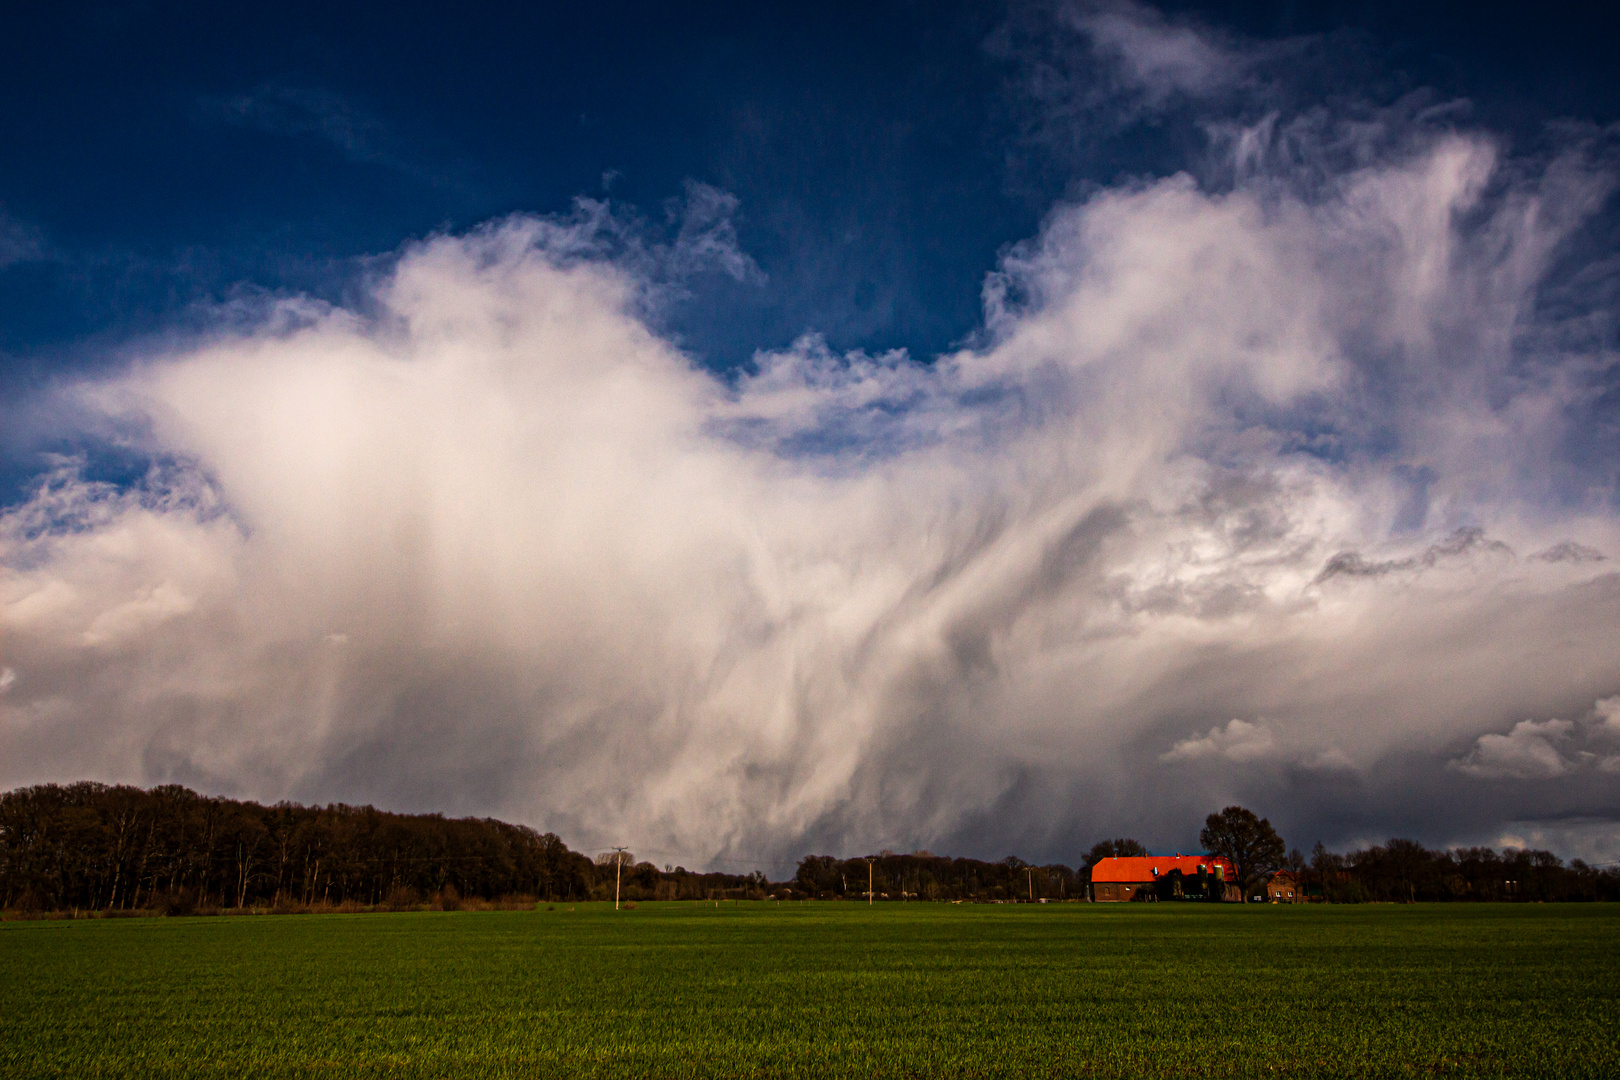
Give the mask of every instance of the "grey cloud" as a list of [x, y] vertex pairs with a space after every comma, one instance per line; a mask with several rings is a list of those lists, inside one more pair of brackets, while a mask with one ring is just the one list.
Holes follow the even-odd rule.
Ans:
[[1578, 563], [1600, 562], [1607, 558], [1600, 550], [1570, 540], [1566, 540], [1533, 554], [1529, 557], [1534, 560], [1553, 563], [1563, 562]]
[[[1480, 526], [1466, 526], [1456, 530], [1443, 540], [1427, 547], [1421, 554], [1399, 559], [1370, 561], [1353, 551], [1339, 553], [1330, 558], [1315, 579], [1318, 584], [1337, 576], [1360, 577], [1376, 577], [1403, 571], [1435, 567], [1443, 562], [1471, 554], [1484, 554], [1509, 559], [1516, 557], [1511, 547], [1500, 541], [1489, 539]], [[1570, 557], [1548, 558], [1543, 553], [1542, 561], [1567, 561]]]
[[1604, 735], [1620, 741], [1620, 696], [1615, 696], [1597, 701], [1594, 706], [1594, 712], [1598, 722], [1599, 729]]
[[1333, 556], [1325, 565], [1315, 579], [1318, 583], [1337, 576], [1366, 577], [1376, 577], [1400, 569], [1409, 568], [1415, 564], [1415, 560], [1393, 560], [1378, 562], [1369, 562], [1356, 552], [1342, 552]]

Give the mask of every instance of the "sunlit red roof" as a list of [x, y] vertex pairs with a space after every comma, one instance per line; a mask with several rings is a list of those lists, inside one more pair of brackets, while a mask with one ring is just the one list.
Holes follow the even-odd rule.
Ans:
[[1224, 857], [1204, 855], [1178, 855], [1174, 856], [1116, 857], [1102, 859], [1092, 867], [1092, 882], [1120, 882], [1129, 883], [1150, 882], [1167, 875], [1173, 870], [1180, 870], [1186, 877], [1196, 877], [1200, 867], [1214, 877], [1216, 866], [1222, 867], [1227, 880], [1234, 880], [1233, 866]]

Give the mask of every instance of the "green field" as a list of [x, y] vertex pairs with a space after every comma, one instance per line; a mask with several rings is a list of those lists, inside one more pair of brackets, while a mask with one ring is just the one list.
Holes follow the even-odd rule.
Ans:
[[1309, 907], [864, 905], [819, 903], [798, 906], [665, 904], [617, 913], [600, 904], [535, 911], [11, 922], [0, 924], [0, 1072], [7, 1076], [1045, 1076], [1620, 1076], [1620, 907], [1606, 905]]

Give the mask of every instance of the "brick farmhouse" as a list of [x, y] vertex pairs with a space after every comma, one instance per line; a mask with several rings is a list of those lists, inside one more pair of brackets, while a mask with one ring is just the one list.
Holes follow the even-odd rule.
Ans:
[[1288, 903], [1303, 902], [1304, 895], [1296, 876], [1291, 871], [1284, 869], [1271, 874], [1266, 881], [1266, 897], [1270, 903]]

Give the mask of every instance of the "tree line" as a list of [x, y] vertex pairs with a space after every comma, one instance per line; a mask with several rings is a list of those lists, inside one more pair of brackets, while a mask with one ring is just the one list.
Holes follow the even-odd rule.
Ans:
[[998, 862], [935, 855], [924, 850], [902, 855], [887, 850], [875, 856], [847, 860], [824, 855], [809, 855], [799, 862], [791, 887], [798, 895], [820, 899], [868, 900], [868, 892], [873, 900], [1059, 901], [1084, 898], [1085, 880], [1078, 871], [1062, 864], [1032, 865], [1012, 855]]
[[[1620, 900], [1620, 867], [1595, 867], [1578, 858], [1568, 862], [1545, 850], [1511, 848], [1500, 852], [1487, 847], [1429, 849], [1416, 840], [1400, 838], [1343, 853], [1332, 852], [1318, 841], [1307, 859], [1297, 848], [1289, 849], [1269, 821], [1238, 805], [1208, 816], [1199, 839], [1207, 853], [1229, 858], [1247, 897], [1264, 890], [1264, 883], [1279, 870], [1292, 874], [1302, 899], [1344, 903], [1440, 901], [1573, 901]], [[1082, 871], [1088, 878], [1091, 866], [1109, 855], [1147, 855], [1146, 848], [1129, 838], [1099, 843], [1088, 855]]]
[[[554, 835], [495, 820], [384, 812], [369, 806], [274, 804], [205, 796], [176, 784], [144, 789], [84, 782], [23, 788], [0, 794], [0, 909], [24, 912], [205, 912], [236, 909], [299, 911], [519, 906], [588, 900], [622, 900], [821, 899], [888, 901], [1059, 902], [1089, 899], [1091, 869], [1104, 857], [1149, 855], [1145, 846], [1127, 837], [1094, 844], [1077, 866], [1029, 864], [1014, 856], [994, 862], [917, 852], [847, 859], [826, 855], [805, 856], [789, 882], [771, 882], [762, 874], [704, 873], [637, 860], [625, 851], [589, 858]], [[1239, 806], [1208, 817], [1200, 839], [1208, 853], [1227, 856], [1248, 892], [1278, 870], [1290, 870], [1306, 896], [1334, 902], [1446, 900], [1447, 901], [1620, 900], [1620, 870], [1564, 861], [1547, 851], [1477, 849], [1431, 850], [1403, 838], [1338, 855], [1318, 843], [1309, 858], [1286, 848], [1268, 821]]]
[[[1279, 871], [1292, 873], [1301, 898], [1341, 903], [1439, 901], [1620, 901], [1620, 867], [1593, 867], [1579, 858], [1567, 863], [1549, 851], [1513, 848], [1500, 852], [1484, 847], [1432, 850], [1411, 839], [1397, 839], [1340, 854], [1318, 842], [1308, 858], [1286, 844], [1268, 820], [1241, 806], [1230, 806], [1208, 816], [1199, 837], [1203, 853], [1228, 859], [1245, 896], [1264, 895], [1266, 881]], [[1088, 850], [1075, 870], [1061, 864], [1032, 866], [1013, 856], [996, 863], [936, 856], [924, 851], [901, 856], [890, 852], [857, 860], [810, 855], [800, 862], [793, 886], [806, 896], [863, 900], [870, 889], [875, 899], [1001, 901], [1090, 899], [1091, 870], [1106, 857], [1149, 857], [1148, 847], [1129, 837], [1100, 840]], [[1172, 872], [1140, 896], [1158, 899], [1208, 899], [1220, 895]]]
[[1307, 896], [1335, 902], [1493, 901], [1620, 901], [1620, 868], [1595, 867], [1578, 858], [1566, 863], [1548, 850], [1510, 849], [1499, 852], [1484, 846], [1431, 851], [1415, 840], [1398, 838], [1344, 854], [1333, 853], [1318, 843], [1307, 861], [1296, 851], [1289, 854]]
[[274, 804], [204, 796], [177, 784], [144, 789], [83, 782], [22, 788], [0, 795], [0, 908], [17, 911], [161, 911], [173, 913], [264, 907], [286, 910], [439, 907], [502, 902], [525, 906], [538, 902], [611, 899], [616, 874], [627, 882], [626, 898], [699, 898], [760, 895], [763, 876], [661, 872], [649, 864], [611, 867], [570, 849], [557, 835], [495, 820], [384, 812], [370, 806]]

